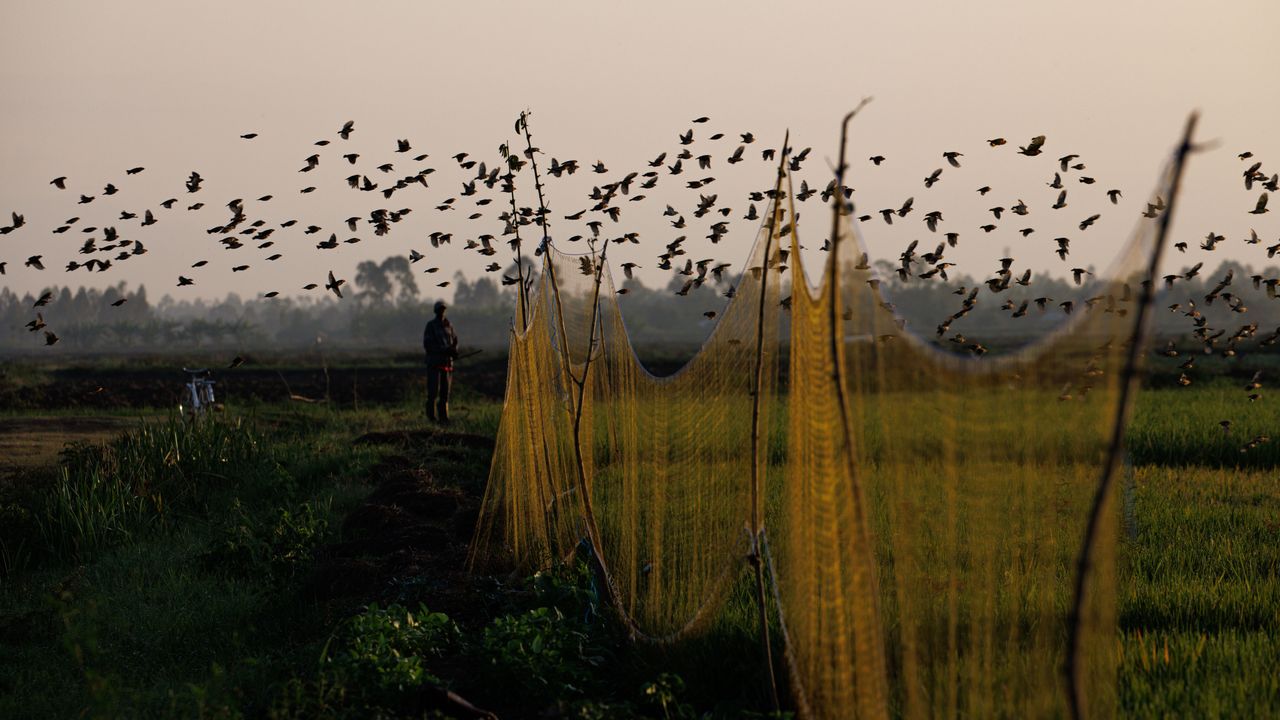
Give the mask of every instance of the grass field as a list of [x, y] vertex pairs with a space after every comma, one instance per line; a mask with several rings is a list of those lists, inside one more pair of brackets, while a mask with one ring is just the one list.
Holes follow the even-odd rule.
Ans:
[[[627, 646], [610, 614], [602, 611], [588, 570], [571, 564], [531, 578], [465, 576], [462, 567], [502, 407], [491, 389], [463, 390], [447, 433], [427, 426], [419, 415], [420, 385], [400, 375], [359, 368], [360, 376], [398, 384], [324, 404], [281, 403], [259, 394], [230, 400], [226, 411], [200, 424], [175, 420], [162, 407], [134, 407], [125, 412], [32, 407], [7, 409], [4, 420], [27, 434], [9, 433], [5, 441], [31, 452], [0, 474], [0, 717], [383, 717], [467, 716], [443, 688], [504, 717], [531, 717], [549, 709], [574, 717], [740, 717], [767, 709], [749, 582], [732, 587], [726, 609], [706, 634], [666, 649]], [[1249, 438], [1270, 432], [1274, 416], [1263, 403], [1245, 403], [1234, 380], [1144, 391], [1131, 428], [1132, 521], [1119, 549], [1120, 713], [1127, 717], [1280, 717], [1280, 491], [1275, 443], [1240, 451]], [[64, 440], [87, 440], [54, 457]], [[1228, 434], [1217, 423], [1232, 418]]]

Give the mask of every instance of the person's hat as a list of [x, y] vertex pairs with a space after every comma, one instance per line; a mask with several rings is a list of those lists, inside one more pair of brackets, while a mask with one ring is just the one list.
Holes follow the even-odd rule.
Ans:
[[434, 305], [434, 311], [438, 312], [448, 307], [448, 304], [443, 300], [437, 300]]

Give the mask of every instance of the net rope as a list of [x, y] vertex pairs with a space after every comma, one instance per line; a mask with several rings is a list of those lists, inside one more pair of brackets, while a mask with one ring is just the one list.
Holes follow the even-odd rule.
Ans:
[[[732, 296], [700, 351], [677, 374], [657, 378], [644, 368], [629, 340], [609, 265], [600, 254], [569, 255], [544, 245], [542, 271], [530, 295], [527, 329], [513, 329], [504, 409], [469, 564], [474, 572], [542, 569], [586, 541], [598, 562], [614, 605], [637, 639], [669, 643], [707, 626], [758, 547], [764, 551], [793, 700], [802, 718], [1112, 716], [1116, 711], [1115, 570], [1116, 517], [1106, 497], [1078, 625], [1072, 627], [1076, 566], [1099, 479], [1110, 465], [1108, 440], [1123, 412], [1117, 412], [1145, 269], [1157, 245], [1159, 223], [1144, 217], [1123, 245], [1109, 272], [1069, 299], [1078, 309], [1046, 338], [996, 358], [957, 343], [932, 343], [906, 330], [864, 262], [865, 250], [848, 205], [835, 202], [833, 249], [811, 286], [803, 264], [789, 177], [784, 166]], [[1072, 708], [1065, 667], [1073, 631], [1076, 638], [1080, 708]], [[789, 312], [788, 387], [778, 392], [782, 312]], [[1172, 162], [1151, 196], [1171, 203]]]
[[[765, 442], [752, 443], [753, 415], [758, 400], [760, 425], [767, 427], [776, 396], [778, 352], [781, 205], [774, 199], [765, 215], [746, 263], [733, 283], [733, 294], [698, 354], [674, 375], [658, 377], [645, 370], [629, 340], [612, 275], [597, 254], [569, 255], [549, 247], [543, 255], [543, 271], [532, 298], [528, 332], [513, 332], [506, 399], [479, 525], [470, 556], [472, 569], [510, 565], [528, 572], [573, 549], [580, 538], [590, 536], [617, 605], [636, 637], [671, 641], [711, 620], [754, 545], [751, 524], [751, 484], [741, 479], [768, 473]], [[582, 400], [580, 437], [586, 494], [579, 491], [573, 446], [573, 406]], [[763, 362], [760, 387], [754, 387], [758, 345]], [[560, 500], [555, 516], [547, 509], [549, 497]], [[761, 326], [770, 330], [757, 339]]]
[[[1076, 557], [1117, 415], [1116, 404], [1124, 382], [1123, 353], [1133, 335], [1139, 284], [1156, 242], [1156, 221], [1140, 220], [1104, 279], [1070, 300], [1081, 308], [1047, 338], [999, 358], [948, 353], [904, 330], [868, 270], [856, 266], [866, 249], [847, 213], [837, 218], [837, 242], [848, 254], [829, 257], [813, 289], [799, 261], [799, 237], [794, 235], [788, 435], [790, 446], [780, 505], [766, 523], [793, 691], [803, 715], [813, 717], [1067, 716], [1064, 674]], [[1081, 630], [1088, 716], [1114, 715], [1114, 513], [1108, 512]], [[1168, 197], [1171, 170], [1165, 171], [1153, 196]], [[845, 396], [851, 427], [841, 427], [838, 400]]]

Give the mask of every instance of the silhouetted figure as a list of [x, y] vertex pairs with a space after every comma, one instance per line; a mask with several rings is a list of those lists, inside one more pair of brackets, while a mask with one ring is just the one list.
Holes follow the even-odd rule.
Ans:
[[428, 370], [426, 412], [428, 419], [444, 423], [449, 422], [448, 407], [453, 361], [457, 356], [457, 338], [451, 323], [445, 316], [448, 305], [442, 300], [436, 302], [434, 306], [435, 318], [427, 323], [424, 331], [423, 342]]

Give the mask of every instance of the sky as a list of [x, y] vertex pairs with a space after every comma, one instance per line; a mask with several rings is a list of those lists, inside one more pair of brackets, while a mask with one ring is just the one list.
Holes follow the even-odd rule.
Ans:
[[[1173, 238], [1191, 243], [1186, 255], [1171, 253], [1170, 268], [1229, 258], [1264, 266], [1265, 246], [1280, 242], [1280, 212], [1249, 216], [1259, 191], [1244, 191], [1238, 154], [1249, 150], [1270, 174], [1280, 162], [1280, 95], [1269, 81], [1280, 4], [1272, 2], [1024, 2], [579, 2], [222, 2], [4, 0], [0, 13], [0, 218], [18, 211], [28, 224], [0, 238], [1, 285], [21, 294], [56, 285], [146, 284], [152, 298], [302, 293], [303, 283], [322, 282], [328, 271], [349, 279], [358, 261], [423, 251], [424, 294], [450, 296], [454, 272], [477, 278], [491, 260], [461, 247], [466, 238], [499, 233], [501, 198], [481, 209], [458, 192], [469, 175], [449, 156], [464, 151], [492, 166], [521, 109], [530, 109], [540, 161], [576, 159], [585, 169], [547, 187], [558, 246], [583, 229], [559, 217], [586, 208], [590, 187], [640, 170], [661, 151], [673, 162], [680, 133], [695, 129], [694, 152], [715, 155], [712, 171], [687, 170], [680, 180], [717, 176], [705, 189], [679, 188], [668, 178], [606, 233], [640, 232], [641, 246], [619, 245], [615, 261], [634, 260], [648, 285], [666, 283], [655, 257], [676, 234], [660, 212], [669, 202], [690, 218], [690, 258], [740, 263], [756, 230], [743, 216], [746, 191], [771, 186], [775, 169], [757, 150], [778, 145], [787, 131], [795, 148], [813, 147], [800, 178], [825, 186], [836, 151], [839, 119], [863, 97], [875, 97], [853, 126], [850, 179], [860, 213], [896, 206], [911, 196], [922, 211], [945, 208], [945, 228], [963, 233], [953, 257], [971, 274], [987, 276], [994, 259], [1010, 253], [1035, 271], [1107, 265], [1128, 235], [1191, 110], [1202, 112], [1198, 139], [1217, 143], [1190, 160]], [[80, 228], [111, 225], [149, 250], [102, 273], [62, 272], [88, 235]], [[249, 219], [300, 222], [273, 233], [271, 248], [224, 251], [206, 229], [226, 222], [231, 198], [244, 198]], [[911, 238], [928, 247], [941, 238], [924, 230], [920, 213], [891, 227], [872, 220], [862, 231], [874, 255], [893, 258]], [[699, 193], [712, 193], [733, 210], [730, 235], [713, 248], [690, 215]], [[381, 184], [424, 167], [435, 167], [427, 188], [401, 190], [392, 199], [348, 189], [342, 178], [356, 170]], [[1025, 197], [1038, 231], [1025, 239], [1007, 219], [990, 235], [979, 230], [993, 205], [1010, 206]], [[1046, 182], [1063, 154], [1078, 153], [1088, 169], [1067, 176], [1070, 206], [1054, 216]], [[363, 222], [351, 233], [341, 221], [379, 207], [415, 211], [386, 237], [376, 237]], [[812, 253], [821, 242], [826, 218], [815, 202], [801, 211], [801, 236]], [[1018, 157], [1014, 149], [1041, 133], [1048, 137], [1043, 158]], [[741, 165], [723, 163], [747, 130], [757, 137]], [[1051, 237], [1071, 232], [1071, 262], [1055, 259]], [[313, 245], [331, 232], [362, 241], [319, 252]], [[1228, 237], [1211, 256], [1195, 248], [1210, 230]], [[121, 209], [158, 217], [151, 227], [117, 219]], [[453, 232], [454, 243], [434, 250], [427, 239], [432, 231]], [[1104, 216], [1087, 234], [1073, 230], [1076, 222], [1095, 211]], [[183, 184], [193, 170], [206, 179], [199, 193], [187, 193]], [[531, 183], [520, 181], [518, 203], [536, 205]], [[945, 170], [936, 188], [925, 190], [922, 179], [937, 167]], [[297, 173], [313, 151], [323, 155], [316, 172]], [[959, 170], [944, 163], [943, 150], [964, 152]], [[350, 141], [335, 132], [349, 119], [357, 124]], [[43, 254], [44, 272], [22, 265], [34, 254]], [[1121, 188], [1124, 200], [1113, 208], [1103, 193]], [[82, 219], [61, 235], [51, 231], [73, 215]], [[399, 138], [411, 139], [412, 153], [394, 153]], [[179, 273], [196, 279], [192, 287], [175, 288]], [[446, 197], [458, 197], [453, 210], [434, 210]], [[1252, 228], [1264, 239], [1261, 245], [1243, 244]], [[606, 162], [608, 174], [590, 173], [595, 160]], [[993, 136], [1010, 140], [1001, 149], [986, 146]], [[110, 198], [100, 192], [109, 181], [121, 190]], [[301, 233], [309, 223], [325, 228], [315, 236]], [[359, 151], [354, 168], [338, 156]], [[66, 175], [65, 192], [48, 182]]]

